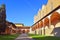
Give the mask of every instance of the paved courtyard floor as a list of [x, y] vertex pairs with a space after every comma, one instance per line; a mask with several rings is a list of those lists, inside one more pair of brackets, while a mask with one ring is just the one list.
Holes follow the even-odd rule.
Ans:
[[14, 40], [34, 40], [26, 34], [21, 34]]

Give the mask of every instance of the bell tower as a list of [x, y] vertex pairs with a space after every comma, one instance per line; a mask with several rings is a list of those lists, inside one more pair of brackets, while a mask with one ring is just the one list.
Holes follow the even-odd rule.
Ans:
[[2, 4], [1, 8], [2, 14], [2, 16], [3, 20], [6, 20], [6, 13], [5, 4]]
[[0, 33], [3, 32], [5, 32], [6, 26], [6, 13], [5, 4], [2, 4], [0, 8]]

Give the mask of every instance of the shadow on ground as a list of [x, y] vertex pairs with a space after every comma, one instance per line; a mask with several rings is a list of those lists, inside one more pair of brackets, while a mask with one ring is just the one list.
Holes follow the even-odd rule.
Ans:
[[56, 29], [55, 27], [51, 33], [52, 34], [54, 34], [54, 36], [60, 37], [60, 27], [56, 27]]

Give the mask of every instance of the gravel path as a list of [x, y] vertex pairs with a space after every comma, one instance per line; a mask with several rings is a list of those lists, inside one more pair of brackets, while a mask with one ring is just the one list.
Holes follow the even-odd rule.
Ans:
[[34, 40], [26, 34], [21, 34], [14, 40]]

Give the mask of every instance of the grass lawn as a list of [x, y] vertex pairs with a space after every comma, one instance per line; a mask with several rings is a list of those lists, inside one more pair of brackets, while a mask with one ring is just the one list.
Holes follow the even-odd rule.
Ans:
[[20, 34], [14, 34], [12, 35], [0, 35], [0, 40], [13, 40]]
[[50, 36], [44, 36], [32, 34], [28, 34], [29, 36], [36, 40], [60, 40], [60, 37], [56, 37]]

